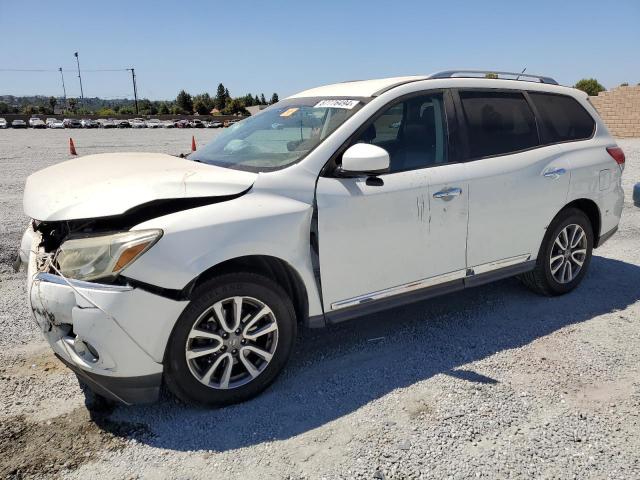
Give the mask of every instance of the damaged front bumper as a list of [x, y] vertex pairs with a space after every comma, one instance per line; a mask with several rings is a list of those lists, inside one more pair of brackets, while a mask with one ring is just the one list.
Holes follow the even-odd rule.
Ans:
[[162, 360], [166, 343], [174, 324], [187, 302], [168, 299], [131, 286], [103, 284], [67, 279], [52, 273], [38, 270], [37, 254], [39, 242], [36, 231], [28, 257], [28, 287], [29, 303], [34, 317], [45, 338], [57, 356], [97, 393], [126, 404], [153, 402], [158, 398], [163, 369]]

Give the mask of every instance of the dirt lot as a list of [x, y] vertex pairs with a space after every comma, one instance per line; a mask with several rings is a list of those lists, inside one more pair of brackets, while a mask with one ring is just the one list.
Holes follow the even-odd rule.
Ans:
[[327, 330], [302, 332], [290, 366], [271, 389], [255, 400], [229, 408], [208, 411], [185, 407], [170, 399], [155, 405], [88, 414], [75, 379], [50, 353], [32, 321], [25, 302], [25, 273], [13, 274], [11, 264], [25, 221], [20, 207], [24, 180], [29, 173], [68, 158], [68, 136], [73, 135], [79, 154], [118, 151], [148, 150], [175, 153], [188, 150], [192, 133], [200, 145], [217, 133], [213, 130], [171, 130], [7, 131], [0, 132], [0, 369], [0, 478], [233, 478], [250, 479], [291, 478], [640, 478], [640, 209], [631, 204], [632, 183], [640, 181], [640, 139], [619, 140], [627, 155], [624, 184], [627, 195], [620, 232], [596, 252], [586, 280], [573, 294], [558, 298], [537, 297], [512, 279], [370, 317]]

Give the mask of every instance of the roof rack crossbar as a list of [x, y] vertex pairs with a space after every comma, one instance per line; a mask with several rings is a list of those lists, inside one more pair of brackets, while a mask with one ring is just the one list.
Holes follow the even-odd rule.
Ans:
[[541, 83], [558, 85], [557, 81], [551, 77], [531, 74], [527, 73], [509, 72], [486, 70], [448, 70], [446, 71], [442, 71], [429, 75], [430, 80], [431, 79], [459, 77], [463, 77], [467, 74], [495, 74], [499, 76], [503, 75], [510, 76], [514, 76], [516, 80], [522, 77], [532, 79], [536, 79]]

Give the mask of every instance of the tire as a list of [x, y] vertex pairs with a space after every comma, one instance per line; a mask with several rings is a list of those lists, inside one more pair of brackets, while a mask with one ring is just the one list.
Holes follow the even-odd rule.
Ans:
[[177, 397], [186, 402], [210, 407], [228, 405], [245, 401], [259, 394], [274, 381], [285, 365], [292, 351], [296, 336], [297, 324], [293, 304], [284, 290], [276, 283], [262, 275], [251, 273], [232, 273], [213, 278], [196, 289], [192, 300], [178, 319], [168, 343], [164, 361], [166, 386]]
[[[571, 291], [579, 285], [586, 273], [591, 260], [594, 241], [593, 227], [587, 215], [581, 210], [574, 208], [567, 208], [559, 213], [551, 223], [543, 239], [538, 256], [535, 269], [523, 274], [519, 277], [524, 284], [536, 293], [547, 296], [563, 295]], [[579, 230], [575, 226], [579, 227], [584, 233], [584, 241], [580, 240], [575, 247], [562, 250], [564, 239], [559, 239], [560, 244], [555, 242], [564, 230], [571, 236], [574, 230], [579, 237]], [[568, 267], [564, 270], [564, 265], [568, 260], [571, 264], [573, 277], [568, 276]], [[578, 261], [582, 261], [582, 265], [576, 271]], [[558, 278], [563, 276], [563, 270], [567, 274], [564, 279]], [[577, 252], [584, 250], [584, 254]], [[562, 254], [566, 258], [559, 258]], [[569, 250], [568, 254], [562, 252]], [[551, 261], [552, 255], [555, 260]], [[554, 272], [555, 268], [560, 268]]]

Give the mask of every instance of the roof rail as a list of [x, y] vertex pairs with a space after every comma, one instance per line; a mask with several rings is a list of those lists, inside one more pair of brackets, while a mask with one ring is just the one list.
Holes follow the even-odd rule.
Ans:
[[[477, 78], [475, 74], [494, 74], [499, 76], [503, 75], [517, 77], [512, 80], [518, 80], [522, 77], [532, 79], [536, 79], [541, 83], [558, 85], [558, 82], [554, 79], [550, 77], [531, 74], [526, 73], [508, 72], [485, 70], [448, 70], [432, 74], [427, 78], [434, 79], [442, 78], [463, 77]], [[474, 75], [464, 75], [466, 74], [472, 74]]]

